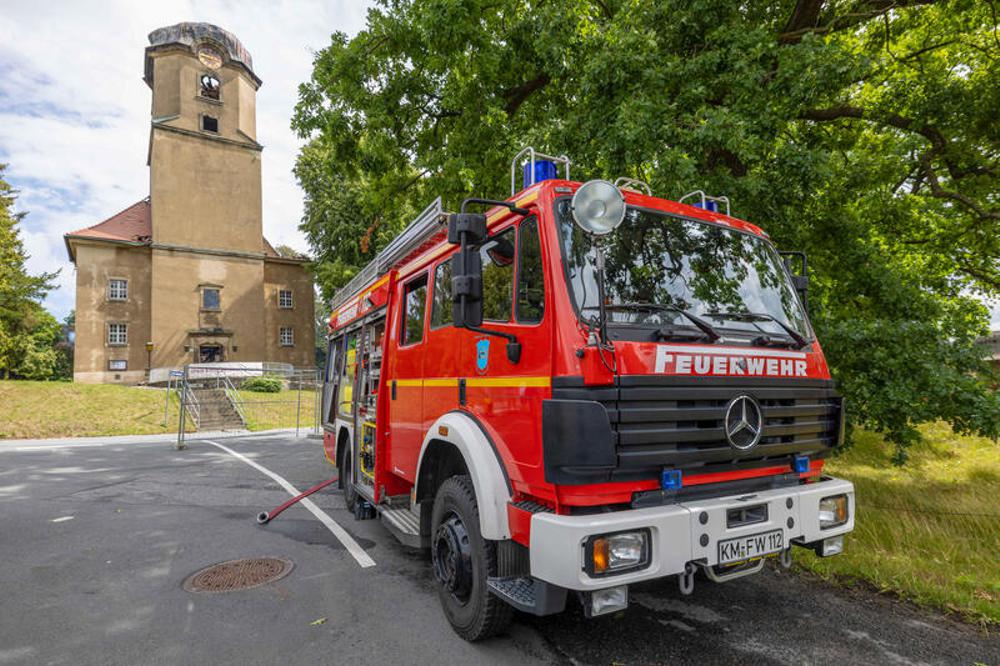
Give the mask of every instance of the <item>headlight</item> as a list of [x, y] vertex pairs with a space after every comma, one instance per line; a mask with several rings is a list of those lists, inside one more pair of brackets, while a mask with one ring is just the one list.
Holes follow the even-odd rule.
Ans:
[[845, 524], [848, 520], [848, 499], [846, 494], [841, 494], [821, 499], [819, 503], [819, 521], [821, 529], [827, 529]]
[[650, 560], [650, 533], [648, 529], [590, 537], [585, 545], [585, 569], [592, 577], [622, 572], [642, 568], [648, 565]]

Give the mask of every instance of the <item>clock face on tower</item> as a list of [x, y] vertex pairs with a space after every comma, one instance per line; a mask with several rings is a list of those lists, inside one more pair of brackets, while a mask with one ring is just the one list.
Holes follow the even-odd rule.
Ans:
[[197, 55], [200, 62], [205, 66], [212, 69], [218, 69], [223, 63], [223, 58], [221, 53], [214, 47], [206, 45], [203, 45], [198, 48]]

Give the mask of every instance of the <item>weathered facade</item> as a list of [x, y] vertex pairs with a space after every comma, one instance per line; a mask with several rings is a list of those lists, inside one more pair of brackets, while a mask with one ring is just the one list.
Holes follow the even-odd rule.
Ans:
[[251, 56], [234, 35], [209, 24], [183, 23], [153, 31], [145, 55], [145, 81], [153, 91], [149, 148], [150, 196], [99, 224], [64, 236], [77, 275], [75, 381], [139, 383], [151, 368], [210, 361], [264, 361], [306, 366], [314, 364], [313, 284], [301, 258], [280, 256], [262, 235], [261, 147], [256, 138], [255, 96], [261, 82], [253, 72]]

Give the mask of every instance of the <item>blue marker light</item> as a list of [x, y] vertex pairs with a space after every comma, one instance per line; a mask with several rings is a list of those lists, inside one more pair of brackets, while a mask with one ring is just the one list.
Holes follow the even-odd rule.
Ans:
[[793, 463], [793, 470], [797, 473], [805, 473], [809, 471], [810, 467], [810, 462], [808, 456], [795, 456]]
[[557, 168], [554, 162], [547, 160], [536, 160], [534, 163], [534, 174], [532, 174], [532, 164], [530, 161], [523, 164], [523, 190], [534, 184], [546, 180], [557, 178]]
[[665, 490], [678, 490], [683, 486], [682, 473], [680, 470], [663, 470], [661, 476], [661, 487]]

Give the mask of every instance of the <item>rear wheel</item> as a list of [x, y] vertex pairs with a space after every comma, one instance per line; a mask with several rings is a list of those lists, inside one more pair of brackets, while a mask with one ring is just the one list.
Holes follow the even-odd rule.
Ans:
[[352, 465], [351, 459], [352, 457], [350, 448], [346, 448], [343, 453], [339, 472], [344, 494], [345, 505], [348, 511], [354, 512], [358, 498], [358, 494], [354, 487], [354, 483]]
[[432, 515], [431, 555], [440, 598], [444, 612], [453, 629], [463, 638], [470, 641], [477, 641], [494, 635], [504, 630], [513, 616], [513, 608], [487, 590], [487, 577], [497, 575], [496, 543], [485, 540], [480, 534], [478, 507], [472, 482], [469, 476], [450, 477], [442, 484], [435, 498]]

